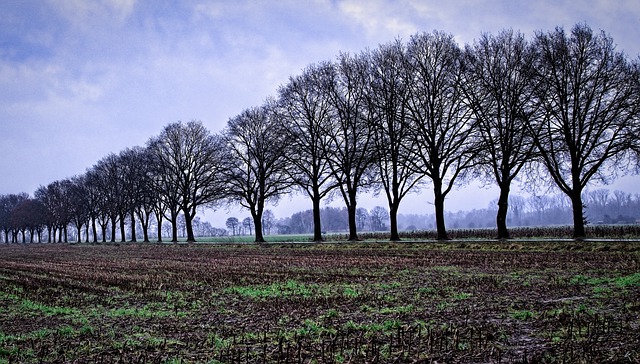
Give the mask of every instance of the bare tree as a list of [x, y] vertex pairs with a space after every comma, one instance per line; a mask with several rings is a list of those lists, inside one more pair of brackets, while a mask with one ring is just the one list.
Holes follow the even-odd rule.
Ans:
[[263, 216], [263, 228], [264, 228], [267, 235], [270, 235], [275, 222], [275, 216], [273, 212], [268, 209], [264, 211]]
[[56, 242], [56, 231], [58, 235], [57, 241], [68, 243], [68, 227], [71, 222], [72, 216], [71, 188], [72, 182], [68, 179], [64, 180], [54, 181], [45, 187], [43, 186], [39, 187], [34, 194], [36, 198], [43, 202], [51, 213], [51, 217], [49, 230], [53, 232], [53, 242]]
[[263, 234], [262, 221], [265, 203], [269, 201], [277, 201], [281, 195], [289, 191], [293, 183], [287, 171], [288, 163], [285, 154], [288, 142], [287, 135], [282, 128], [282, 123], [274, 121], [273, 105], [268, 103], [263, 106], [245, 110], [239, 115], [229, 120], [224, 136], [228, 153], [226, 157], [231, 166], [222, 173], [227, 183], [230, 199], [249, 209], [254, 222], [255, 242], [265, 242]]
[[546, 116], [531, 125], [536, 130], [535, 141], [544, 164], [552, 180], [571, 200], [573, 213], [574, 238], [585, 237], [582, 194], [585, 187], [594, 178], [607, 182], [622, 168], [623, 154], [628, 150], [633, 131], [631, 126], [638, 117], [637, 72], [621, 51], [616, 51], [613, 40], [603, 32], [595, 34], [586, 24], [574, 25], [570, 35], [560, 28], [546, 34], [541, 32], [536, 35], [535, 46], [539, 52], [538, 67], [540, 80], [546, 93], [539, 94]]
[[466, 50], [468, 65], [467, 79], [465, 83], [465, 99], [470, 105], [476, 119], [479, 133], [482, 141], [482, 151], [479, 155], [484, 176], [494, 181], [500, 190], [496, 220], [499, 239], [508, 239], [507, 217], [511, 184], [525, 165], [532, 162], [535, 146], [528, 124], [538, 108], [534, 96], [540, 83], [534, 77], [534, 69], [535, 53], [522, 34], [517, 34], [510, 30], [504, 30], [496, 36], [484, 34], [472, 47], [468, 46]]
[[88, 193], [86, 185], [86, 180], [85, 176], [77, 176], [69, 179], [69, 182], [67, 194], [69, 195], [70, 213], [70, 219], [76, 227], [77, 235], [77, 242], [81, 244], [82, 226], [89, 223], [90, 209], [89, 211]]
[[376, 206], [370, 211], [371, 229], [373, 231], [380, 231], [386, 228], [386, 224], [389, 220], [389, 215], [388, 211], [384, 208], [380, 206]]
[[143, 231], [143, 242], [149, 242], [149, 233], [150, 219], [154, 211], [154, 206], [159, 198], [153, 182], [153, 158], [149, 149], [141, 147], [136, 147], [127, 149], [121, 153], [125, 163], [128, 186], [129, 200], [131, 212], [131, 241], [136, 241], [135, 217], [137, 216]]
[[[106, 227], [110, 224], [110, 241], [115, 243], [116, 235], [116, 227], [126, 212], [125, 203], [125, 194], [120, 192], [124, 190], [123, 183], [124, 179], [122, 173], [120, 158], [115, 153], [111, 153], [94, 164], [92, 171], [93, 175], [90, 179], [92, 184], [97, 188], [99, 201], [97, 207], [101, 212], [98, 216], [98, 221], [102, 230], [103, 243], [106, 241]], [[125, 239], [122, 235], [120, 239]]]
[[453, 36], [439, 32], [416, 34], [410, 40], [408, 47], [409, 63], [413, 77], [407, 105], [416, 143], [414, 168], [429, 178], [433, 185], [437, 239], [448, 239], [444, 217], [444, 200], [460, 177], [471, 170], [477, 164], [478, 146], [478, 139], [471, 111], [466, 105], [463, 90], [463, 58], [461, 50], [454, 40]]
[[149, 146], [161, 168], [161, 173], [168, 174], [167, 180], [170, 194], [177, 192], [177, 205], [184, 215], [188, 243], [195, 241], [192, 222], [198, 207], [213, 203], [226, 197], [226, 186], [221, 177], [225, 168], [224, 145], [221, 137], [212, 134], [204, 127], [200, 121], [191, 121], [187, 123], [178, 122], [167, 125], [159, 136], [150, 140]]
[[282, 129], [288, 134], [288, 150], [285, 154], [291, 167], [287, 169], [296, 185], [300, 187], [311, 199], [313, 207], [314, 241], [323, 241], [322, 233], [320, 209], [321, 200], [329, 194], [337, 185], [331, 171], [327, 154], [329, 139], [325, 133], [330, 122], [332, 109], [325, 91], [333, 71], [331, 63], [307, 66], [302, 75], [290, 78], [288, 83], [279, 89], [278, 110], [279, 115], [278, 120], [284, 124]]
[[237, 229], [236, 230], [240, 223], [238, 219], [235, 217], [229, 217], [226, 221], [226, 226], [227, 228], [232, 230], [233, 237], [234, 235], [235, 237]]
[[367, 86], [370, 62], [367, 52], [356, 56], [341, 54], [335, 64], [331, 82], [327, 84], [327, 94], [333, 109], [332, 124], [324, 131], [329, 140], [328, 148], [325, 152], [329, 159], [332, 172], [336, 180], [348, 211], [349, 225], [349, 241], [358, 240], [356, 215], [357, 209], [357, 197], [359, 190], [371, 183], [375, 153], [373, 146], [373, 131], [371, 127], [370, 110], [367, 103]]
[[407, 56], [402, 42], [398, 40], [392, 43], [382, 45], [371, 53], [372, 63], [368, 97], [372, 114], [373, 147], [376, 154], [375, 159], [379, 175], [379, 180], [388, 202], [390, 221], [390, 240], [395, 241], [400, 240], [398, 231], [397, 214], [401, 201], [420, 181], [423, 175], [413, 168], [414, 153], [417, 148], [417, 139], [411, 137], [411, 125], [408, 120], [408, 109], [409, 85], [412, 79], [407, 62]]

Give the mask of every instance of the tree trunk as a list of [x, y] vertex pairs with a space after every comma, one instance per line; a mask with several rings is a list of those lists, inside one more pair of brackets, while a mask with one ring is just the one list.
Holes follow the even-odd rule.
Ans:
[[314, 233], [313, 242], [320, 242], [324, 240], [322, 236], [321, 216], [320, 203], [320, 197], [314, 191], [314, 196], [312, 197], [313, 207], [313, 213]]
[[172, 240], [170, 240], [174, 243], [178, 243], [178, 234], [177, 219], [178, 215], [177, 211], [172, 211], [171, 214], [172, 234]]
[[78, 223], [80, 224], [76, 224], [77, 232], [78, 232], [77, 243], [82, 243], [82, 239], [81, 235], [82, 229], [82, 223]]
[[503, 240], [504, 239], [509, 239], [510, 235], [507, 227], [508, 201], [510, 189], [508, 185], [504, 184], [500, 186], [500, 193], [498, 203], [498, 210], [497, 214], [496, 219], [498, 234], [497, 239]]
[[157, 238], [157, 242], [161, 243], [162, 241], [162, 220], [163, 222], [162, 214], [156, 214], [157, 226], [157, 232], [158, 236]]
[[444, 213], [444, 203], [445, 197], [442, 193], [442, 181], [435, 179], [433, 180], [434, 190], [434, 198], [435, 212], [437, 235], [437, 240], [449, 240], [447, 233], [445, 224]]
[[148, 233], [149, 225], [149, 214], [145, 214], [146, 218], [145, 219], [141, 219], [141, 222], [143, 230], [143, 236], [144, 242], [149, 242], [149, 237]]
[[132, 208], [130, 219], [131, 217], [131, 242], [137, 242], [136, 233], [136, 227], [135, 212]]
[[111, 235], [110, 242], [115, 242], [116, 236], [116, 218], [114, 217], [112, 218], [111, 219]]
[[584, 217], [583, 214], [583, 205], [581, 195], [581, 191], [573, 190], [572, 196], [570, 196], [572, 204], [573, 215], [574, 229], [573, 237], [576, 239], [582, 239], [586, 237]]
[[252, 216], [254, 224], [255, 238], [255, 243], [264, 243], [266, 242], [263, 235], [262, 226], [262, 220], [264, 208], [264, 202], [259, 202], [256, 204], [252, 204], [250, 207], [251, 216]]
[[125, 222], [125, 218], [124, 214], [123, 214], [120, 219], [120, 226], [121, 242], [126, 242]]
[[97, 230], [95, 218], [92, 219], [92, 223], [93, 241], [95, 243], [97, 243]]
[[185, 218], [185, 222], [187, 235], [187, 242], [191, 243], [196, 241], [195, 238], [192, 225], [193, 217], [189, 209], [183, 209], [183, 213]]
[[400, 201], [396, 200], [389, 204], [390, 212], [389, 210], [390, 224], [390, 241], [401, 241], [398, 230], [397, 214], [399, 206]]
[[357, 207], [357, 203], [355, 193], [349, 193], [349, 203], [347, 207], [348, 209], [349, 236], [348, 241], [358, 241], [357, 228], [357, 221], [356, 217]]

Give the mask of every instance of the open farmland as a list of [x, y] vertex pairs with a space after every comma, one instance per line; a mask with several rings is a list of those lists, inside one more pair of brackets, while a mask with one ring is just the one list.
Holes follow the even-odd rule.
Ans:
[[238, 363], [411, 362], [501, 363], [568, 362], [575, 363], [640, 362], [640, 243], [626, 242], [538, 243], [534, 242], [476, 243], [410, 243], [222, 245], [171, 245], [141, 244], [101, 245], [0, 245], [0, 362]]

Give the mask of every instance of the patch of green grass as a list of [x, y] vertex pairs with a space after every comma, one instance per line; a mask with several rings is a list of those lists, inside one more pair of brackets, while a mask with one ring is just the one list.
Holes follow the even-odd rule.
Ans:
[[624, 288], [632, 286], [640, 286], [640, 271], [639, 273], [635, 273], [630, 275], [616, 278], [613, 280], [616, 286], [623, 288]]
[[584, 285], [593, 286], [594, 293], [599, 294], [606, 294], [611, 292], [610, 288], [604, 286], [615, 287], [625, 289], [634, 286], [640, 286], [640, 273], [635, 273], [630, 275], [615, 277], [604, 277], [596, 278], [583, 275], [574, 275], [569, 281], [570, 284], [575, 285]]
[[517, 320], [524, 321], [526, 321], [532, 319], [536, 316], [534, 312], [527, 310], [518, 310], [511, 312], [511, 317]]
[[352, 330], [363, 331], [366, 335], [367, 333], [382, 332], [386, 332], [397, 329], [401, 324], [401, 322], [397, 320], [386, 320], [381, 323], [374, 322], [372, 323], [360, 324], [353, 322], [351, 320], [344, 324], [344, 328], [348, 330]]
[[235, 286], [227, 288], [223, 291], [226, 293], [232, 293], [251, 298], [277, 298], [291, 296], [298, 296], [309, 297], [320, 289], [318, 284], [312, 284], [308, 285], [294, 280], [289, 280], [283, 283], [273, 283], [269, 285], [243, 286]]
[[47, 316], [71, 316], [80, 314], [80, 311], [76, 309], [68, 307], [55, 306], [51, 306], [45, 305], [41, 303], [32, 301], [27, 299], [23, 299], [21, 303], [21, 308], [24, 309], [34, 311], [38, 311], [42, 313]]
[[348, 285], [343, 287], [343, 296], [350, 298], [356, 298], [360, 296], [360, 292], [357, 290], [352, 286], [351, 286]]
[[296, 336], [310, 336], [315, 337], [323, 333], [328, 333], [331, 335], [335, 335], [337, 331], [334, 327], [325, 327], [317, 322], [310, 319], [306, 319], [303, 326], [295, 331]]
[[457, 301], [469, 299], [471, 296], [472, 298], [472, 294], [463, 292], [459, 292], [452, 295], [452, 298]]
[[409, 313], [415, 311], [415, 309], [414, 305], [410, 304], [405, 306], [387, 307], [382, 308], [379, 312], [382, 314], [388, 314], [405, 313]]

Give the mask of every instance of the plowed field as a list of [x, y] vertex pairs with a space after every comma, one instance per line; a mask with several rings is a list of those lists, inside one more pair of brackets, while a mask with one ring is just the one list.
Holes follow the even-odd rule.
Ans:
[[388, 363], [438, 362], [443, 363], [599, 363], [640, 362], [640, 248], [637, 243], [478, 243], [414, 244], [402, 243], [226, 245], [157, 245], [153, 244], [77, 245], [36, 244], [0, 246], [0, 362], [38, 363], [42, 362], [201, 363]]

